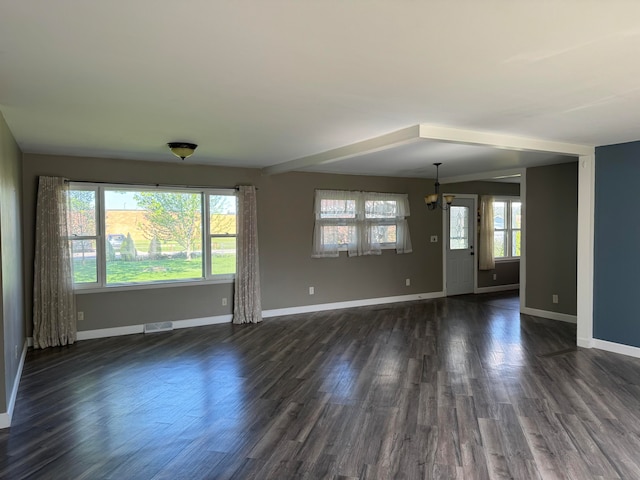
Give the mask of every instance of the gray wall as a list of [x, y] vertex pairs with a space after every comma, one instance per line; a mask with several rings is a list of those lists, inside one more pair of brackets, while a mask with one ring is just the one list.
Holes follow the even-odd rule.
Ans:
[[[486, 195], [520, 197], [520, 183], [514, 183], [497, 182], [485, 181], [474, 181], [472, 182], [465, 182], [446, 184], [441, 187], [442, 192], [461, 194], [474, 194], [479, 196]], [[478, 270], [477, 279], [479, 288], [506, 285], [512, 285], [519, 284], [520, 270], [520, 263], [518, 259], [512, 261], [496, 262], [495, 268], [491, 270]], [[495, 273], [496, 279], [492, 279]]]
[[2, 317], [0, 321], [3, 334], [2, 351], [0, 358], [4, 380], [0, 384], [0, 412], [6, 412], [15, 379], [18, 372], [19, 360], [26, 339], [25, 330], [23, 304], [22, 247], [21, 212], [21, 153], [4, 119], [0, 113], [0, 253], [1, 263], [0, 296]]
[[[526, 307], [576, 316], [577, 302], [577, 206], [578, 162], [562, 164], [528, 169], [526, 177], [527, 185], [526, 192]], [[558, 294], [559, 304], [552, 304], [552, 294]]]
[[[23, 164], [25, 271], [27, 318], [31, 319], [31, 296], [36, 188], [38, 175], [63, 176], [76, 181], [90, 181], [159, 184], [202, 185], [227, 188], [240, 184], [255, 184], [258, 188], [258, 226], [263, 310], [354, 300], [442, 291], [442, 264], [441, 243], [428, 243], [429, 235], [441, 233], [442, 217], [440, 212], [426, 212], [423, 200], [424, 193], [432, 187], [433, 181], [420, 179], [354, 176], [305, 173], [292, 173], [263, 177], [258, 170], [205, 166], [174, 162], [169, 163], [24, 154]], [[311, 259], [314, 191], [318, 189], [344, 189], [404, 193], [409, 193], [411, 212], [409, 223], [414, 253], [399, 255], [392, 251], [383, 251], [381, 256], [348, 257], [343, 253], [336, 259]], [[231, 306], [221, 306], [222, 297], [232, 298], [232, 284], [216, 284], [87, 294], [77, 294], [78, 309], [85, 313], [85, 320], [77, 324], [80, 331], [161, 321], [200, 318], [231, 313]], [[308, 295], [308, 286], [315, 286], [315, 296]], [[405, 287], [405, 278], [411, 278], [411, 287]]]
[[633, 346], [640, 347], [640, 326], [637, 300], [640, 283], [640, 255], [637, 250], [640, 243], [640, 229], [638, 219], [640, 179], [640, 141], [596, 148], [595, 216], [594, 233], [594, 338]]

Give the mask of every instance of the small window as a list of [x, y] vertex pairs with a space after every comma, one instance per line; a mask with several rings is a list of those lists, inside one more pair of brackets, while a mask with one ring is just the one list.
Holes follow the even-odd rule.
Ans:
[[449, 239], [449, 246], [450, 250], [469, 249], [469, 234], [468, 230], [469, 218], [469, 208], [464, 206], [452, 206], [450, 208]]
[[493, 203], [494, 227], [494, 258], [498, 259], [513, 258], [520, 257], [521, 233], [521, 203], [519, 200], [507, 199], [496, 199]]

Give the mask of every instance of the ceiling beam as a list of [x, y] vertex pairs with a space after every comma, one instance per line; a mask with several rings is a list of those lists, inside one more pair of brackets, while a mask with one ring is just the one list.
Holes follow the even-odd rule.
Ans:
[[323, 152], [273, 165], [262, 169], [263, 175], [268, 175], [304, 169], [308, 167], [332, 163], [352, 157], [376, 152], [403, 145], [420, 140], [420, 125], [415, 125], [394, 132]]
[[269, 175], [305, 169], [309, 167], [333, 163], [353, 157], [372, 153], [419, 141], [432, 141], [483, 146], [501, 149], [519, 151], [530, 151], [580, 156], [593, 154], [594, 150], [592, 146], [545, 140], [495, 133], [461, 129], [423, 124], [419, 124], [376, 137], [319, 153], [273, 165], [262, 169], [262, 174]]
[[496, 133], [476, 131], [430, 125], [419, 124], [420, 139], [461, 144], [485, 146], [501, 149], [520, 151], [530, 151], [580, 156], [593, 154], [594, 146], [544, 140]]

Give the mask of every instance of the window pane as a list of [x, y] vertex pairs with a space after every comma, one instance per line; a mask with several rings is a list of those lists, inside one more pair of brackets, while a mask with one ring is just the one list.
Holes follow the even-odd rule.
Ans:
[[230, 274], [234, 274], [236, 271], [236, 237], [221, 237], [211, 236], [211, 267], [213, 275]]
[[69, 190], [69, 197], [68, 221], [69, 229], [70, 236], [96, 236], [96, 192], [93, 190]]
[[494, 226], [494, 230], [504, 230], [506, 227], [505, 221], [506, 215], [506, 202], [494, 202], [493, 204]]
[[71, 251], [73, 262], [73, 273], [74, 283], [97, 283], [96, 240], [71, 240]]
[[398, 205], [396, 201], [365, 201], [365, 214], [366, 218], [396, 218], [398, 209]]
[[356, 204], [355, 200], [321, 199], [321, 218], [355, 218], [356, 214]]
[[521, 231], [519, 230], [514, 230], [512, 233], [512, 256], [517, 257], [518, 257], [522, 254], [520, 253]]
[[210, 231], [212, 235], [219, 234], [236, 234], [236, 197], [229, 195], [209, 195], [210, 221]]
[[463, 249], [467, 249], [469, 246], [468, 230], [469, 208], [462, 206], [450, 206], [449, 239], [450, 250]]
[[203, 278], [202, 242], [202, 194], [162, 191], [138, 191], [110, 189], [105, 191], [106, 267], [107, 284], [133, 283]]
[[494, 231], [494, 258], [505, 257], [506, 237], [506, 232], [502, 231]]
[[396, 243], [396, 225], [394, 224], [392, 225], [375, 225], [371, 227], [371, 238], [372, 242], [381, 244], [386, 243]]
[[323, 226], [322, 229], [322, 240], [321, 238], [322, 245], [337, 245], [340, 247], [346, 248], [350, 244], [355, 243], [355, 226], [337, 225], [339, 226]]
[[511, 228], [516, 229], [521, 229], [521, 202], [511, 202]]

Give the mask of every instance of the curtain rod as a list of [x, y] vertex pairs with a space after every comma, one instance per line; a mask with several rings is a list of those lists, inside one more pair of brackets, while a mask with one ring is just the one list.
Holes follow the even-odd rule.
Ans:
[[[140, 183], [122, 182], [112, 182], [90, 181], [80, 181], [65, 179], [65, 183], [81, 183], [96, 184], [113, 185], [136, 186], [153, 186], [158, 187], [181, 188], [204, 189], [230, 189], [239, 190], [239, 185], [232, 187], [225, 187], [206, 185], [185, 185], [163, 184]], [[255, 190], [259, 190], [257, 186]]]

